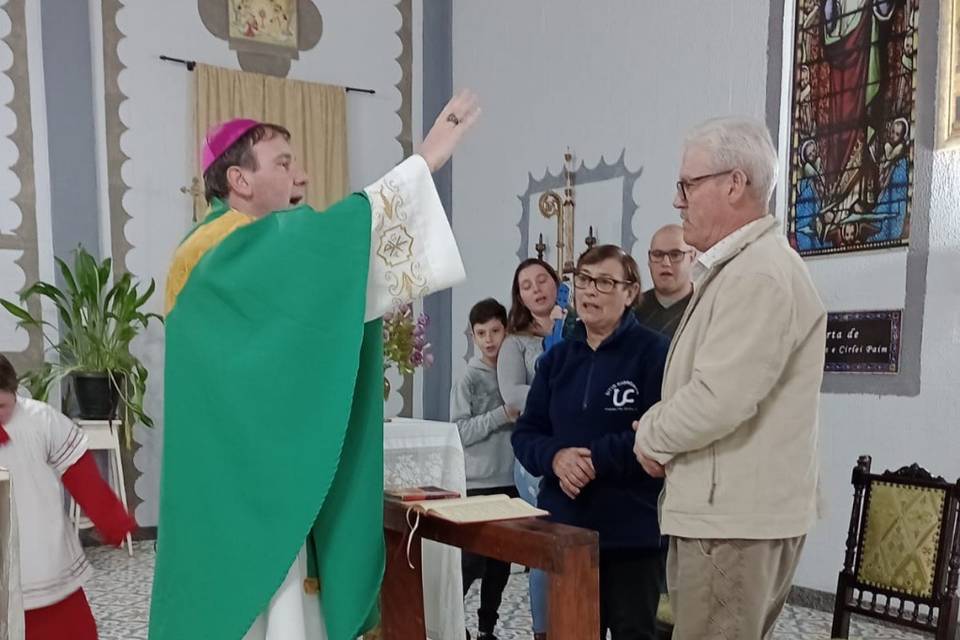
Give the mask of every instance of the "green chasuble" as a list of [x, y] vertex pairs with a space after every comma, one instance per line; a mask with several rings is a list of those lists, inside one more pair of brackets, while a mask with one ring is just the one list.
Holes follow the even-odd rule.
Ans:
[[382, 335], [379, 321], [364, 323], [371, 236], [371, 210], [366, 196], [357, 194], [320, 213], [305, 206], [255, 219], [218, 205], [177, 251], [168, 285], [173, 287], [166, 327], [164, 438], [157, 553], [149, 636], [151, 640], [239, 640], [270, 601], [306, 541], [319, 573], [323, 614], [330, 640], [352, 640], [376, 622], [378, 593], [383, 573]]

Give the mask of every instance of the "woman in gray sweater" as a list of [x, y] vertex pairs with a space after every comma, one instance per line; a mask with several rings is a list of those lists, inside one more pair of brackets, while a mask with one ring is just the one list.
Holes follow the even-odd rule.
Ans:
[[[544, 349], [543, 340], [552, 330], [554, 322], [551, 315], [555, 308], [560, 280], [555, 270], [546, 262], [534, 257], [520, 263], [515, 272], [512, 284], [512, 300], [507, 329], [508, 335], [502, 344], [497, 364], [497, 376], [500, 392], [505, 405], [522, 413], [535, 372], [536, 363]], [[545, 638], [547, 620], [546, 601], [546, 575], [533, 569], [530, 573], [530, 602], [535, 638]], [[514, 479], [520, 497], [536, 506], [540, 479], [529, 474], [518, 461], [514, 463]]]
[[507, 327], [508, 335], [502, 346], [497, 369], [500, 391], [505, 403], [522, 411], [535, 371], [535, 363], [543, 351], [543, 340], [552, 330], [554, 322], [551, 315], [556, 305], [557, 291], [560, 282], [557, 273], [551, 265], [537, 258], [530, 258], [520, 263], [514, 274], [511, 293], [512, 301]]

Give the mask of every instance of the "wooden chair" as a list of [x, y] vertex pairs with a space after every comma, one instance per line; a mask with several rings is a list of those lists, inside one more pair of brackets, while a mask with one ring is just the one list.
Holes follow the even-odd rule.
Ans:
[[832, 638], [848, 638], [851, 613], [862, 615], [933, 634], [937, 640], [955, 640], [957, 636], [958, 597], [957, 590], [960, 571], [960, 541], [958, 515], [960, 500], [960, 481], [949, 483], [940, 477], [934, 477], [916, 464], [883, 474], [870, 474], [871, 456], [861, 456], [853, 472], [854, 498], [843, 569], [839, 574], [832, 630]]

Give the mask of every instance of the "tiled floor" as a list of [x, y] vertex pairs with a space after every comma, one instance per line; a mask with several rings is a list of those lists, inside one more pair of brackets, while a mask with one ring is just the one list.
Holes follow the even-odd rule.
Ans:
[[[526, 574], [514, 574], [509, 582], [500, 611], [500, 620], [497, 633], [498, 640], [527, 640], [531, 639]], [[816, 610], [788, 605], [778, 620], [774, 640], [829, 640], [832, 614]], [[851, 625], [850, 637], [865, 640], [921, 640], [926, 637], [854, 620]], [[479, 604], [479, 591], [477, 582], [468, 594], [466, 604], [467, 624], [472, 634], [476, 627], [476, 610]]]
[[[97, 570], [94, 578], [86, 589], [97, 621], [101, 640], [146, 640], [150, 593], [154, 563], [153, 543], [145, 542], [135, 543], [135, 555], [132, 559], [123, 551], [102, 547], [87, 549], [88, 557]], [[532, 637], [526, 595], [526, 574], [515, 574], [510, 580], [500, 612], [501, 618], [498, 634], [500, 640], [527, 640]], [[829, 639], [831, 617], [829, 613], [789, 605], [779, 619], [775, 636], [776, 640]], [[873, 640], [917, 640], [924, 637], [854, 620], [850, 637]], [[476, 629], [477, 584], [468, 595], [467, 606], [468, 627]]]
[[101, 640], [146, 640], [150, 598], [155, 556], [152, 542], [134, 542], [134, 555], [131, 559], [126, 551], [107, 547], [86, 548], [88, 558], [96, 570], [93, 579], [84, 587], [96, 620]]

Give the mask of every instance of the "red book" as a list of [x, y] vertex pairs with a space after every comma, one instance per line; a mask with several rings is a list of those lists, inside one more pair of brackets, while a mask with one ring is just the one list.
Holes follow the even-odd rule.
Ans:
[[459, 498], [460, 494], [458, 492], [449, 490], [434, 486], [421, 486], [417, 487], [408, 487], [385, 489], [384, 494], [389, 498], [405, 502], [440, 499]]

